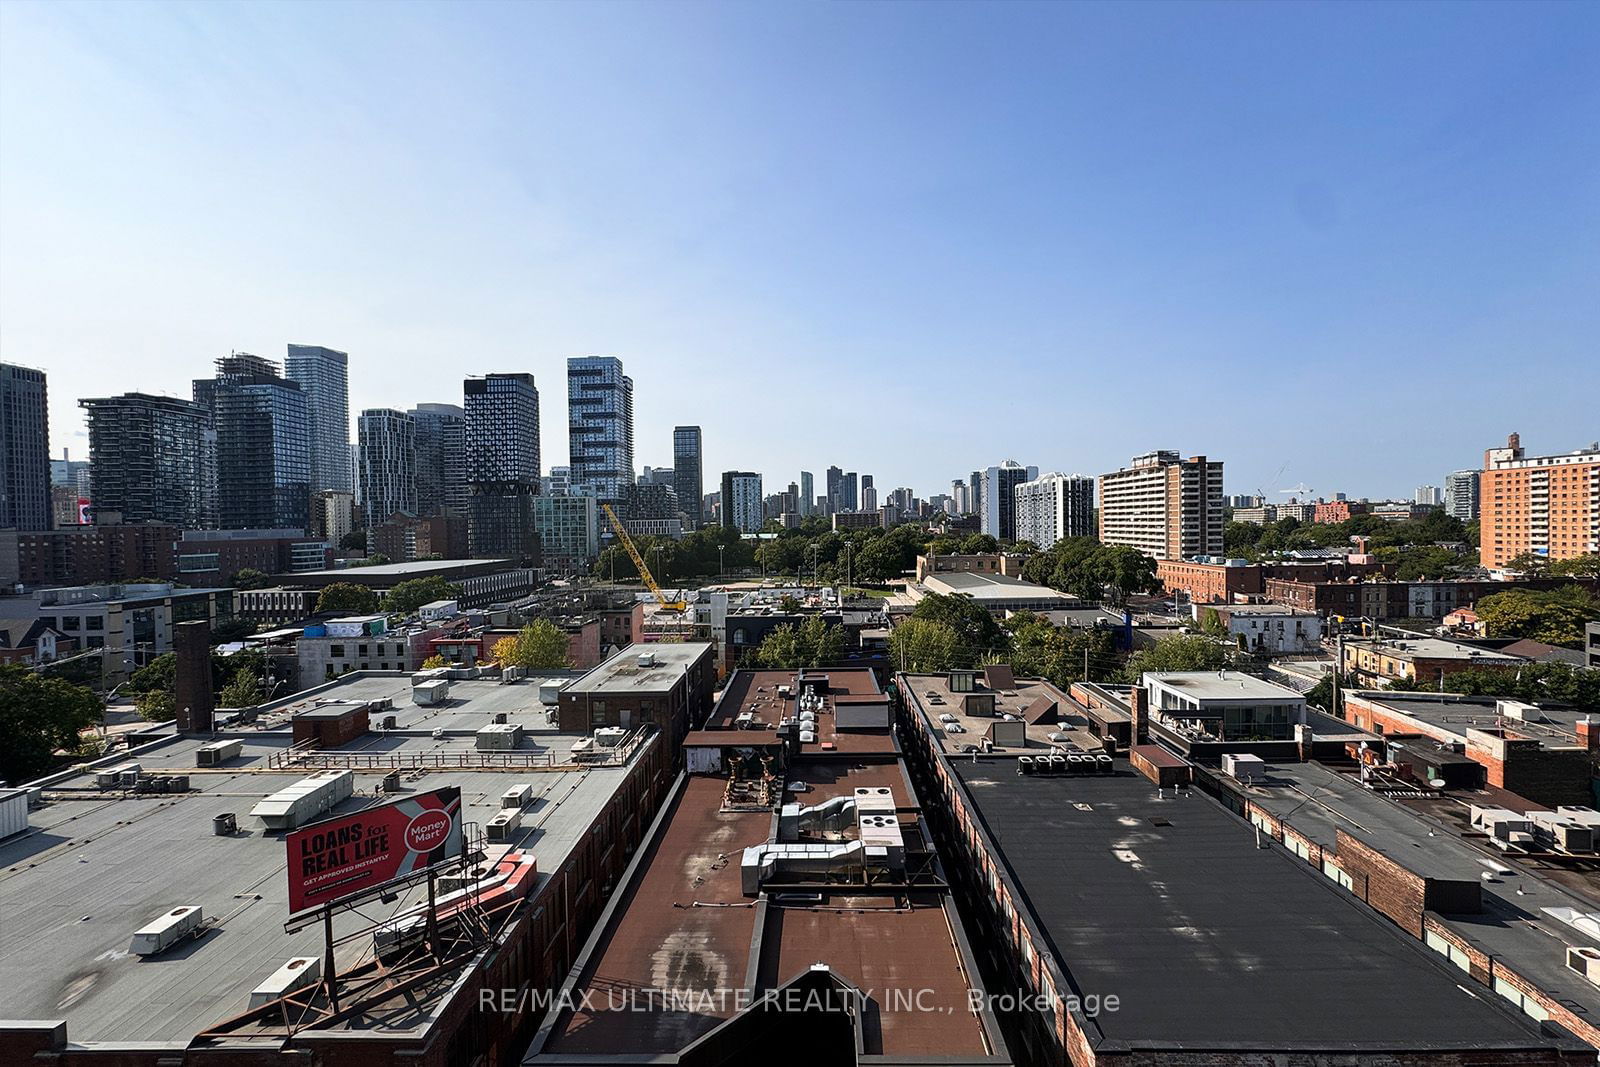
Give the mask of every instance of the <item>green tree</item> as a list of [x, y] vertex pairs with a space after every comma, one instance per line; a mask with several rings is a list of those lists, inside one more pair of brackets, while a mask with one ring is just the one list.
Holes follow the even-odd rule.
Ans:
[[425, 670], [448, 667], [451, 664], [441, 655], [435, 654], [426, 658], [421, 664], [421, 668]]
[[1224, 669], [1230, 662], [1231, 656], [1227, 646], [1207, 636], [1181, 634], [1159, 639], [1152, 647], [1135, 652], [1124, 669], [1124, 679], [1130, 684], [1138, 684], [1143, 673], [1170, 671], [1212, 671]]
[[150, 690], [139, 695], [136, 701], [136, 710], [144, 720], [154, 722], [164, 722], [174, 719], [176, 712], [176, 702], [172, 692], [165, 690]]
[[[1439, 684], [1444, 691], [1471, 695], [1501, 697], [1532, 702], [1550, 701], [1570, 704], [1583, 714], [1600, 714], [1600, 671], [1561, 663], [1529, 663], [1515, 670], [1475, 668], [1446, 674]], [[1415, 683], [1407, 682], [1401, 688], [1414, 688]]]
[[378, 606], [378, 595], [368, 586], [347, 582], [336, 582], [324, 587], [320, 594], [315, 608], [318, 613], [331, 612], [365, 614], [375, 612]]
[[266, 698], [258, 676], [247, 668], [242, 667], [235, 671], [232, 680], [219, 692], [217, 702], [219, 707], [228, 708], [249, 708], [261, 703]]
[[0, 739], [0, 779], [16, 784], [27, 781], [51, 769], [57, 750], [76, 751], [80, 744], [80, 734], [102, 720], [102, 704], [90, 689], [58, 679], [42, 676], [21, 665], [0, 665]]
[[368, 538], [366, 529], [357, 529], [345, 534], [339, 543], [340, 549], [365, 552], [367, 548]]
[[450, 583], [440, 576], [434, 575], [428, 577], [406, 580], [395, 585], [382, 599], [381, 607], [384, 612], [407, 615], [413, 614], [424, 605], [436, 601], [458, 599], [461, 595], [460, 587]]
[[974, 554], [993, 553], [999, 551], [999, 541], [991, 535], [980, 533], [976, 533], [967, 536], [961, 543], [961, 554]]
[[125, 690], [131, 693], [144, 693], [154, 691], [170, 692], [174, 689], [176, 672], [176, 654], [168, 652], [157, 656], [150, 660], [143, 666], [134, 671], [124, 686]]
[[256, 626], [246, 619], [236, 618], [213, 625], [210, 640], [213, 645], [224, 644], [241, 641], [255, 632]]
[[1044, 677], [1062, 688], [1077, 681], [1106, 676], [1115, 662], [1114, 635], [1105, 629], [1072, 629], [1055, 626], [1041, 616], [1023, 611], [1006, 622], [1011, 634], [1010, 661], [1018, 675]]
[[828, 624], [821, 615], [811, 615], [798, 625], [788, 624], [781, 625], [765, 637], [754, 653], [756, 661], [763, 668], [792, 670], [801, 668], [826, 666], [839, 662], [845, 645], [845, 634], [842, 626]]
[[1121, 605], [1131, 594], [1149, 592], [1161, 588], [1156, 576], [1156, 560], [1131, 546], [1104, 546], [1092, 555], [1090, 565], [1108, 588], [1112, 589], [1114, 602]]
[[1573, 586], [1549, 591], [1515, 589], [1481, 598], [1474, 607], [1489, 637], [1527, 638], [1555, 645], [1581, 647], [1584, 640], [1585, 623], [1600, 620], [1600, 602], [1580, 586]]
[[1600, 554], [1590, 553], [1568, 559], [1557, 561], [1549, 566], [1551, 573], [1558, 575], [1593, 578], [1600, 578]]
[[250, 590], [265, 588], [269, 586], [271, 582], [270, 576], [261, 570], [253, 568], [243, 568], [233, 575], [232, 584], [235, 589]]
[[927, 594], [913, 609], [911, 618], [939, 623], [947, 627], [955, 634], [958, 643], [970, 662], [975, 662], [987, 652], [1006, 653], [1009, 649], [1008, 634], [984, 607], [969, 596], [958, 594]]
[[1550, 571], [1551, 563], [1547, 556], [1533, 553], [1525, 552], [1506, 562], [1503, 566], [1504, 570], [1516, 572], [1528, 577], [1545, 577]]
[[531, 670], [565, 669], [571, 665], [568, 653], [569, 639], [567, 634], [547, 619], [537, 619], [522, 628], [516, 635], [503, 638], [495, 643], [492, 654], [502, 667], [515, 666]]
[[950, 626], [934, 620], [912, 617], [903, 620], [891, 629], [888, 640], [890, 663], [896, 669], [919, 673], [937, 673], [959, 666], [972, 666], [974, 662], [970, 654], [961, 651], [959, 634]]

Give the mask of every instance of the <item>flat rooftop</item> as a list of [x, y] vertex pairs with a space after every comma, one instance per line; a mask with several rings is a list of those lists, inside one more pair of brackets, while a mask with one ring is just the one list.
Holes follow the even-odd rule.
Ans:
[[566, 692], [638, 691], [659, 692], [670, 691], [684, 676], [691, 665], [714, 646], [705, 642], [659, 642], [625, 647], [569, 685]]
[[[920, 674], [905, 676], [912, 695], [927, 718], [944, 752], [954, 755], [970, 751], [969, 745], [981, 747], [989, 728], [1004, 714], [1022, 718], [1025, 744], [1021, 746], [994, 744], [991, 751], [1001, 754], [1018, 754], [1059, 748], [1069, 744], [1085, 750], [1100, 750], [1102, 739], [1090, 729], [1090, 715], [1103, 719], [1128, 720], [1127, 713], [1113, 709], [1089, 710], [1053, 684], [1037, 679], [1013, 678], [1010, 686], [993, 690], [981, 684], [973, 692], [994, 695], [995, 715], [968, 714], [963, 708], [966, 692], [952, 690], [948, 674]], [[1041, 698], [1056, 705], [1056, 713], [1037, 722], [1028, 721]], [[949, 732], [948, 725], [959, 725], [959, 731]]]
[[[393, 694], [399, 730], [370, 733], [303, 763], [284, 764], [292, 742], [286, 713], [306, 700], [283, 701], [256, 726], [220, 731], [218, 739], [240, 739], [243, 753], [222, 767], [197, 768], [196, 750], [209, 739], [170, 737], [105, 762], [110, 766], [137, 760], [147, 774], [188, 774], [192, 793], [132, 794], [99, 791], [92, 773], [74, 775], [45, 789], [45, 806], [31, 813], [30, 830], [0, 843], [0, 1019], [65, 1019], [72, 1042], [154, 1042], [183, 1047], [197, 1034], [248, 1010], [249, 992], [291, 956], [322, 954], [320, 927], [285, 934], [288, 895], [282, 834], [266, 831], [249, 810], [261, 799], [322, 769], [317, 760], [341, 761], [356, 772], [355, 795], [333, 810], [341, 814], [444, 786], [460, 787], [466, 822], [483, 825], [500, 809], [500, 795], [513, 784], [531, 783], [535, 798], [511, 844], [534, 852], [543, 881], [564, 862], [627, 775], [627, 766], [561, 766], [574, 738], [547, 729], [537, 683], [453, 682], [451, 705], [439, 709], [409, 705], [409, 675], [353, 675], [321, 690], [326, 698], [366, 700]], [[197, 903], [216, 925], [204, 937], [150, 960], [128, 954], [132, 932], [172, 907]], [[472, 733], [498, 709], [533, 730], [522, 751], [533, 765], [495, 768], [474, 751]], [[425, 1027], [439, 1001], [421, 990], [410, 999], [391, 999], [370, 1016], [358, 1015], [344, 1024], [347, 1029], [405, 1033]], [[414, 887], [393, 903], [362, 906], [371, 920], [422, 902], [426, 890]], [[371, 940], [360, 938], [337, 948], [341, 971], [371, 958]], [[360, 931], [369, 921], [346, 911], [335, 918], [335, 936]], [[380, 778], [395, 766], [405, 767], [399, 793], [378, 794]], [[215, 837], [213, 816], [235, 814], [239, 833]], [[536, 766], [545, 751], [557, 754], [556, 767]]]
[[1079, 603], [1078, 598], [1051, 588], [1026, 581], [1018, 577], [996, 574], [959, 571], [938, 571], [927, 575], [920, 584], [935, 592], [964, 594], [980, 601], [1021, 599], [1057, 601], [1063, 606]]
[[1476, 1051], [1547, 1044], [1532, 1023], [1487, 991], [1470, 991], [1450, 965], [1282, 848], [1256, 848], [1252, 827], [1200, 792], [1160, 799], [1149, 781], [1120, 764], [1115, 776], [1019, 777], [1010, 761], [951, 761], [1075, 992], [1119, 996], [1119, 1010], [1095, 1017], [1096, 1043], [1117, 1047], [1369, 1050], [1464, 1048]]
[[[730, 744], [759, 742], [762, 732], [775, 729], [784, 719], [796, 719], [800, 713], [793, 670], [738, 670], [730, 678], [702, 730], [690, 735], [686, 743], [705, 742], [717, 735], [728, 735]], [[898, 754], [899, 749], [891, 731], [838, 729], [836, 712], [841, 703], [888, 703], [889, 698], [878, 685], [873, 671], [865, 668], [836, 668], [832, 669], [808, 669], [806, 674], [827, 678], [829, 684], [824, 705], [817, 713], [814, 742], [802, 743], [802, 751], [818, 752]], [[737, 722], [744, 715], [752, 716], [753, 728], [741, 728]], [[787, 696], [779, 692], [780, 687], [790, 687]], [[776, 743], [776, 734], [768, 734], [771, 743]]]
[[420, 560], [367, 566], [298, 571], [276, 576], [293, 581], [324, 578], [361, 578], [374, 579], [426, 577], [432, 574], [446, 574], [468, 568], [484, 568], [498, 564], [507, 569], [514, 568], [514, 561], [507, 559], [457, 559], [453, 560]]
[[1208, 702], [1278, 700], [1303, 700], [1302, 694], [1283, 686], [1241, 672], [1225, 671], [1147, 672], [1142, 676], [1145, 683], [1156, 682], [1195, 700]]
[[1600, 1026], [1600, 989], [1566, 967], [1564, 955], [1568, 944], [1600, 948], [1600, 938], [1555, 916], [1549, 911], [1585, 913], [1596, 910], [1593, 900], [1577, 896], [1486, 844], [1481, 833], [1468, 837], [1471, 804], [1500, 805], [1504, 800], [1478, 791], [1458, 791], [1432, 801], [1453, 808], [1454, 818], [1434, 818], [1364, 788], [1356, 777], [1316, 763], [1267, 762], [1261, 782], [1247, 787], [1234, 782], [1251, 800], [1310, 839], [1332, 851], [1339, 828], [1375, 846], [1418, 873], [1436, 877], [1471, 879], [1481, 883], [1485, 911], [1479, 914], [1441, 916], [1446, 924], [1551, 994], [1571, 1004], [1583, 1017]]
[[1492, 730], [1503, 726], [1522, 736], [1539, 739], [1555, 745], [1577, 745], [1576, 724], [1582, 713], [1575, 708], [1540, 705], [1538, 709], [1539, 721], [1503, 718], [1499, 715], [1496, 698], [1435, 693], [1377, 690], [1354, 690], [1346, 695], [1360, 698], [1367, 703], [1379, 705], [1412, 719], [1436, 732], [1446, 733], [1464, 740], [1469, 729]]
[[1525, 661], [1523, 657], [1434, 637], [1419, 636], [1415, 638], [1386, 638], [1381, 640], [1363, 639], [1345, 641], [1345, 648], [1358, 648], [1406, 659], [1466, 660], [1503, 665]]
[[[752, 998], [780, 987], [819, 962], [872, 997], [871, 1025], [864, 1027], [865, 1054], [925, 1062], [954, 1056], [964, 1063], [990, 1056], [1009, 1063], [990, 1019], [969, 1009], [967, 990], [978, 982], [948, 894], [935, 888], [893, 894], [852, 892], [850, 885], [817, 886], [823, 898], [809, 902], [787, 894], [756, 899], [742, 892], [740, 858], [745, 847], [771, 841], [775, 820], [771, 810], [724, 810], [723, 777], [693, 775], [669, 813], [581, 970], [572, 1000], [580, 1007], [555, 1019], [542, 1050], [536, 1041], [526, 1065], [560, 1064], [570, 1057], [639, 1057], [672, 1055], [735, 1014], [740, 1005], [733, 995], [696, 997], [702, 991], [748, 990]], [[789, 776], [812, 787], [793, 798], [809, 806], [864, 786], [892, 788], [909, 848], [923, 846], [911, 783], [899, 761], [858, 764], [831, 761], [824, 766], [800, 764]], [[920, 1009], [892, 995], [900, 989], [926, 990]], [[637, 994], [633, 1000], [608, 996], [617, 989]]]

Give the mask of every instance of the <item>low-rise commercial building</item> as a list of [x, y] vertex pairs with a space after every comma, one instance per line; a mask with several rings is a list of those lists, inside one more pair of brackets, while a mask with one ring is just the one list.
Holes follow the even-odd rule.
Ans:
[[405, 581], [422, 578], [438, 577], [460, 588], [459, 604], [463, 607], [480, 607], [513, 601], [531, 593], [537, 587], [537, 572], [530, 568], [517, 567], [510, 559], [471, 559], [465, 560], [418, 561], [351, 568], [316, 570], [275, 576], [279, 583], [286, 586], [319, 590], [335, 583], [361, 584], [382, 594]]
[[20, 596], [0, 597], [0, 618], [37, 619], [76, 643], [81, 650], [106, 649], [101, 676], [107, 684], [116, 684], [158, 655], [173, 650], [174, 625], [191, 621], [207, 621], [213, 628], [234, 619], [233, 590], [225, 588], [184, 588], [165, 583], [82, 586], [47, 589]]
[[1225, 604], [1206, 606], [1194, 605], [1195, 620], [1204, 623], [1208, 617], [1214, 617], [1243, 651], [1261, 655], [1314, 653], [1320, 651], [1323, 619], [1315, 613], [1269, 604]]
[[987, 574], [997, 574], [1010, 577], [1020, 576], [1022, 566], [1030, 556], [1026, 553], [995, 552], [991, 553], [918, 555], [915, 574], [916, 581], [921, 582], [932, 573], [953, 572]]
[[569, 684], [560, 694], [559, 721], [563, 730], [585, 734], [606, 727], [630, 730], [647, 723], [663, 730], [674, 753], [689, 728], [702, 722], [711, 709], [711, 698], [716, 679], [713, 645], [700, 642], [660, 643], [620, 650], [584, 676]]
[[1479, 1057], [1495, 1063], [1576, 1063], [1595, 1053], [1561, 1028], [1545, 1028], [1498, 998], [1481, 996], [1462, 986], [1460, 972], [1368, 903], [1410, 892], [1412, 882], [1376, 858], [1348, 878], [1351, 889], [1317, 872], [1283, 848], [1262, 848], [1227, 805], [1185, 784], [1195, 768], [1161, 746], [1141, 745], [1136, 713], [1131, 760], [1113, 756], [1109, 772], [1086, 773], [1078, 746], [1061, 745], [1041, 773], [1036, 749], [975, 756], [947, 750], [940, 706], [924, 696], [936, 676], [901, 674], [896, 679], [906, 711], [904, 737], [926, 791], [924, 808], [975, 936], [984, 981], [1024, 992], [1029, 1006], [1007, 1018], [1032, 1062], [1165, 1065], [1327, 1062], [1457, 1066]]
[[227, 585], [240, 570], [253, 569], [268, 574], [299, 574], [333, 566], [334, 546], [325, 540], [307, 536], [302, 529], [208, 529], [184, 531], [178, 547], [177, 579], [189, 584], [208, 582]]
[[1393, 581], [1356, 579], [1346, 580], [1284, 576], [1265, 578], [1263, 597], [1272, 602], [1329, 616], [1386, 621], [1413, 618], [1441, 620], [1459, 608], [1470, 607], [1486, 595], [1515, 590], [1550, 590], [1577, 584], [1592, 591], [1600, 587], [1596, 579], [1551, 578], [1508, 581], [1472, 580]]
[[1421, 738], [1466, 756], [1484, 768], [1487, 783], [1538, 803], [1591, 805], [1594, 799], [1591, 785], [1596, 759], [1600, 757], [1600, 724], [1572, 708], [1550, 705], [1536, 706], [1494, 698], [1431, 692], [1399, 692], [1384, 690], [1353, 690], [1344, 694], [1344, 715], [1351, 723], [1393, 742]]
[[1368, 639], [1348, 639], [1343, 642], [1342, 671], [1358, 686], [1375, 686], [1400, 681], [1413, 682], [1421, 686], [1436, 683], [1443, 677], [1463, 670], [1500, 669], [1514, 670], [1528, 661], [1521, 657], [1445, 639], [1419, 635], [1415, 637], [1388, 637]]
[[1260, 563], [1217, 557], [1200, 557], [1180, 560], [1166, 559], [1157, 562], [1157, 577], [1168, 595], [1182, 595], [1197, 603], [1232, 602], [1265, 594], [1269, 580], [1311, 582], [1324, 582], [1355, 577], [1393, 574], [1394, 565], [1343, 558], [1312, 560], [1284, 560]]
[[321, 590], [273, 587], [261, 589], [237, 589], [234, 596], [235, 614], [238, 618], [256, 625], [280, 626], [302, 621], [314, 614]]
[[1078, 598], [1051, 588], [1001, 574], [959, 571], [934, 573], [906, 588], [906, 595], [913, 603], [930, 594], [967, 596], [1002, 618], [1006, 612], [1024, 610], [1036, 612], [1065, 609], [1079, 604]]

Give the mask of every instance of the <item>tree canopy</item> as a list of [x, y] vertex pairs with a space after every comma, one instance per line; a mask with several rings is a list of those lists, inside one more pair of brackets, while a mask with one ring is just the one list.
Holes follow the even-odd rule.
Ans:
[[376, 611], [378, 604], [378, 597], [374, 590], [367, 586], [349, 582], [336, 582], [328, 585], [320, 593], [316, 607], [317, 613], [330, 612], [350, 612], [364, 614]]
[[530, 670], [551, 670], [571, 667], [568, 635], [548, 619], [537, 619], [522, 628], [517, 634], [500, 639], [493, 647], [492, 654], [502, 667], [515, 666]]
[[959, 666], [971, 666], [973, 661], [961, 653], [959, 636], [950, 625], [929, 619], [912, 617], [899, 622], [890, 632], [888, 642], [891, 663], [895, 669], [918, 673], [937, 673]]
[[217, 697], [217, 706], [223, 708], [249, 708], [261, 703], [267, 698], [259, 677], [247, 667], [239, 667], [228, 684], [222, 688]]
[[58, 750], [76, 751], [79, 745], [79, 734], [102, 721], [101, 701], [86, 687], [38, 674], [21, 665], [0, 665], [0, 754], [0, 778], [16, 785], [51, 770]]
[[1600, 620], [1600, 601], [1582, 587], [1574, 585], [1549, 591], [1516, 589], [1490, 595], [1479, 600], [1474, 608], [1490, 637], [1528, 638], [1550, 644], [1571, 647], [1583, 647], [1585, 623]]
[[437, 575], [406, 580], [396, 584], [383, 598], [380, 606], [384, 612], [411, 615], [424, 605], [435, 601], [459, 599], [462, 589]]
[[1036, 554], [1024, 564], [1021, 574], [1024, 579], [1070, 593], [1090, 603], [1100, 603], [1108, 593], [1114, 601], [1120, 603], [1133, 593], [1155, 591], [1160, 585], [1156, 578], [1156, 560], [1129, 546], [1105, 546], [1092, 538], [1081, 537], [1059, 540], [1050, 550]]
[[1196, 634], [1179, 634], [1158, 639], [1153, 646], [1135, 652], [1129, 659], [1123, 671], [1124, 679], [1131, 684], [1137, 684], [1144, 672], [1181, 671], [1211, 671], [1225, 669], [1232, 659], [1228, 646], [1208, 636]]
[[1063, 688], [1074, 682], [1104, 677], [1115, 672], [1116, 657], [1113, 632], [1102, 629], [1070, 629], [1052, 625], [1046, 618], [1030, 613], [1018, 613], [1006, 623], [1010, 633], [1010, 661], [1018, 675], [1042, 677]]
[[[1438, 684], [1443, 691], [1472, 695], [1501, 697], [1531, 702], [1550, 701], [1571, 704], [1584, 714], [1600, 714], [1600, 671], [1561, 663], [1529, 663], [1514, 670], [1474, 668], [1446, 674]], [[1415, 689], [1415, 682], [1404, 680], [1398, 686], [1404, 689]]]
[[261, 570], [254, 568], [243, 568], [234, 573], [231, 583], [234, 588], [244, 590], [251, 590], [265, 588], [270, 584], [270, 576]]
[[845, 634], [842, 626], [828, 624], [821, 615], [811, 615], [799, 624], [783, 624], [765, 637], [754, 653], [756, 662], [763, 668], [791, 670], [810, 667], [819, 667], [837, 663], [842, 655], [845, 644]]

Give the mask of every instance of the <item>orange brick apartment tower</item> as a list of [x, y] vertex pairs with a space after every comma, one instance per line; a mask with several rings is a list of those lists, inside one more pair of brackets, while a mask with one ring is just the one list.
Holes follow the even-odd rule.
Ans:
[[1531, 551], [1557, 561], [1600, 551], [1600, 445], [1556, 456], [1525, 457], [1518, 434], [1511, 433], [1505, 447], [1486, 450], [1480, 486], [1481, 560], [1486, 567], [1497, 568], [1521, 554]]

